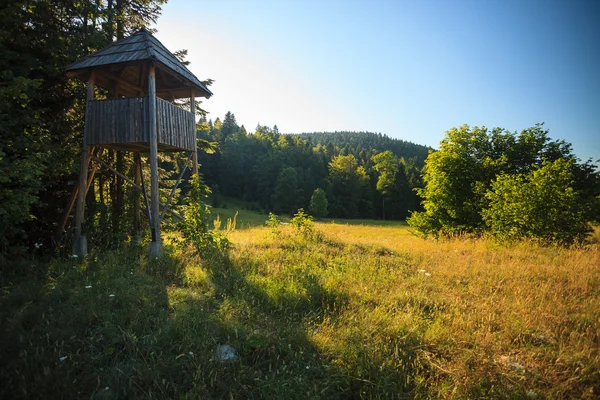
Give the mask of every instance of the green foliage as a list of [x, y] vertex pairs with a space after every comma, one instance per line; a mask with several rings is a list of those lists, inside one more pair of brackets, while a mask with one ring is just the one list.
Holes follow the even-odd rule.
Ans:
[[210, 193], [210, 188], [203, 183], [200, 175], [193, 175], [190, 180], [191, 184], [191, 189], [186, 199], [187, 205], [184, 214], [185, 219], [182, 223], [182, 232], [186, 240], [196, 245], [200, 246], [208, 241], [209, 233], [208, 226], [210, 213], [210, 209], [204, 202]]
[[310, 203], [309, 210], [312, 215], [317, 218], [322, 218], [327, 216], [328, 210], [328, 203], [325, 191], [320, 188], [315, 189], [311, 198]]
[[[222, 122], [202, 121], [199, 125], [199, 137], [207, 141], [217, 141], [220, 145], [215, 155], [200, 154], [200, 160], [207, 183], [212, 187], [218, 185], [223, 195], [257, 203], [262, 210], [290, 214], [299, 207], [310, 209], [311, 196], [318, 187], [326, 192], [329, 216], [349, 218], [358, 217], [366, 218], [383, 216], [383, 209], [373, 202], [378, 195], [375, 185], [379, 173], [373, 169], [372, 155], [389, 150], [402, 166], [397, 167], [398, 173], [390, 175], [391, 184], [385, 212], [386, 218], [403, 219], [409, 211], [418, 208], [419, 199], [412, 189], [421, 186], [420, 171], [427, 152], [427, 148], [387, 137], [383, 135], [360, 132], [346, 132], [293, 135], [280, 133], [276, 126], [271, 127], [258, 125], [253, 134], [249, 134], [243, 126], [238, 126], [233, 113], [228, 112]], [[361, 167], [367, 178], [359, 191], [354, 192], [356, 185], [345, 188], [343, 182], [332, 175], [328, 166], [336, 156], [355, 156], [356, 168]], [[358, 195], [356, 199], [349, 198]]]
[[345, 218], [368, 217], [372, 202], [369, 196], [369, 178], [363, 166], [359, 165], [358, 161], [354, 155], [351, 154], [335, 156], [329, 164], [329, 178], [331, 187], [332, 203], [329, 211], [332, 216]]
[[391, 138], [380, 133], [364, 132], [352, 132], [343, 131], [339, 132], [325, 132], [303, 133], [298, 136], [305, 140], [311, 140], [314, 144], [328, 148], [329, 159], [341, 152], [335, 149], [345, 149], [346, 155], [351, 153], [358, 157], [361, 151], [377, 153], [390, 151], [398, 157], [411, 158], [415, 159], [419, 168], [423, 167], [423, 162], [427, 158], [428, 152], [431, 148], [399, 139]]
[[[191, 189], [186, 200], [187, 204], [184, 214], [184, 221], [181, 222], [180, 228], [184, 238], [184, 243], [192, 246], [200, 255], [208, 255], [214, 249], [221, 251], [225, 251], [229, 246], [229, 242], [225, 234], [217, 230], [212, 231], [208, 228], [210, 220], [210, 209], [204, 202], [210, 193], [210, 188], [202, 182], [201, 176], [197, 175], [192, 175], [191, 180]], [[232, 226], [228, 221], [228, 229]], [[217, 224], [220, 226], [220, 219]]]
[[296, 170], [290, 167], [286, 167], [281, 170], [278, 176], [273, 195], [273, 199], [272, 202], [275, 212], [282, 213], [291, 214], [297, 206], [296, 202], [298, 189], [297, 174]]
[[569, 244], [583, 239], [591, 230], [586, 218], [578, 193], [574, 191], [573, 186], [572, 161], [560, 159], [553, 162], [545, 162], [541, 168], [526, 174], [501, 174], [492, 182], [491, 189], [486, 193], [486, 197], [489, 201], [489, 208], [482, 210], [483, 218], [493, 235], [504, 240], [513, 240], [525, 238], [537, 240], [547, 243], [555, 242], [563, 244]]
[[[518, 135], [496, 128], [490, 132], [485, 128], [470, 128], [466, 125], [448, 130], [438, 152], [429, 154], [424, 171], [425, 188], [417, 190], [423, 199], [424, 212], [415, 212], [407, 222], [424, 234], [480, 233], [488, 229], [500, 229], [499, 236], [534, 236], [548, 239], [552, 237], [561, 242], [569, 242], [585, 234], [587, 230], [581, 222], [594, 220], [596, 197], [600, 192], [597, 173], [594, 166], [589, 162], [582, 164], [577, 162], [569, 144], [562, 141], [551, 141], [546, 130], [540, 124], [524, 130]], [[546, 179], [544, 172], [535, 173], [556, 160], [564, 160], [563, 169], [568, 169], [573, 183], [566, 185], [566, 181], [552, 182], [548, 195], [556, 195], [557, 188], [577, 188], [576, 192], [565, 194], [565, 198], [550, 198], [551, 201], [567, 201], [561, 206], [553, 202], [554, 212], [544, 213], [536, 211], [544, 201], [534, 196], [546, 193], [534, 188]], [[511, 205], [501, 206], [499, 194], [511, 192], [522, 200]], [[558, 226], [549, 221], [541, 222], [543, 218], [558, 221], [572, 221], [574, 226], [565, 229], [564, 237], [556, 231]], [[583, 205], [576, 212], [570, 205], [574, 198]], [[529, 219], [535, 219], [539, 225], [526, 230], [523, 226], [529, 224]], [[501, 221], [500, 215], [513, 215], [512, 221]], [[521, 193], [514, 188], [530, 189], [532, 193]], [[490, 202], [494, 202], [494, 210], [489, 212]], [[516, 215], [527, 210], [533, 214]], [[529, 179], [518, 174], [532, 174]], [[490, 190], [498, 195], [488, 195]]]
[[395, 178], [399, 168], [398, 165], [398, 160], [391, 151], [387, 150], [372, 157], [374, 164], [373, 168], [379, 173], [379, 177], [377, 181], [377, 190], [381, 192], [385, 196], [391, 195], [395, 182]]
[[306, 237], [312, 237], [315, 233], [315, 229], [313, 220], [312, 216], [306, 214], [304, 209], [300, 208], [290, 221], [290, 224], [301, 234]]
[[271, 228], [277, 228], [281, 223], [281, 221], [279, 220], [277, 215], [273, 213], [269, 213], [267, 220], [265, 221], [265, 225]]
[[484, 195], [488, 185], [493, 176], [486, 167], [489, 163], [483, 163], [489, 153], [488, 149], [489, 143], [486, 128], [472, 128], [465, 125], [458, 128], [453, 128], [446, 132], [446, 136], [441, 142], [439, 151], [430, 153], [426, 161], [424, 177], [425, 188], [419, 190], [425, 210], [423, 215], [411, 217], [408, 222], [417, 229], [425, 233], [437, 233], [440, 229], [445, 233], [471, 232], [480, 230], [482, 226], [480, 211], [484, 202]]

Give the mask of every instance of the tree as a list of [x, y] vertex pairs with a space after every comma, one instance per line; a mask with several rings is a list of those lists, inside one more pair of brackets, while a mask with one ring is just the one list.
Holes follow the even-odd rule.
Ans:
[[312, 215], [317, 218], [322, 218], [327, 216], [328, 208], [328, 203], [325, 191], [320, 188], [315, 189], [311, 198], [310, 203], [309, 210]]
[[332, 203], [330, 210], [330, 214], [337, 217], [348, 218], [355, 218], [361, 215], [361, 210], [367, 207], [360, 202], [369, 202], [365, 192], [368, 190], [369, 178], [363, 166], [359, 165], [353, 154], [343, 155], [335, 156], [329, 164], [329, 180], [331, 185]]
[[377, 181], [376, 189], [382, 194], [382, 218], [385, 219], [385, 200], [390, 198], [393, 192], [395, 186], [396, 176], [399, 170], [398, 160], [391, 151], [387, 150], [375, 155], [371, 158], [374, 163], [373, 167], [379, 174]]
[[298, 189], [297, 174], [294, 168], [288, 167], [283, 168], [279, 174], [273, 195], [273, 206], [275, 211], [279, 213], [286, 213], [291, 214], [296, 210], [297, 206], [296, 198]]
[[436, 152], [430, 152], [425, 164], [424, 175], [425, 188], [418, 191], [423, 200], [425, 211], [421, 213], [414, 213], [408, 223], [425, 233], [436, 233], [440, 231], [445, 233], [466, 232], [473, 232], [482, 228], [482, 222], [480, 212], [484, 198], [485, 190], [492, 178], [486, 167], [490, 163], [483, 163], [489, 153], [488, 130], [484, 127], [470, 129], [466, 124], [458, 128], [451, 128], [446, 134], [440, 145], [440, 150]]
[[238, 131], [239, 127], [238, 125], [234, 114], [230, 112], [227, 112], [223, 121], [221, 129], [221, 133], [224, 140], [235, 132]]
[[[508, 214], [507, 210], [501, 211], [496, 203], [494, 213], [490, 214], [486, 211], [497, 198], [489, 195], [489, 191], [503, 193], [508, 193], [510, 187], [526, 188], [523, 174], [537, 173], [548, 164], [560, 160], [566, 161], [573, 180], [572, 185], [582, 206], [579, 211], [586, 222], [596, 217], [597, 207], [597, 197], [600, 192], [599, 177], [595, 166], [589, 162], [581, 164], [572, 153], [571, 146], [563, 141], [552, 141], [548, 135], [548, 131], [543, 129], [542, 123], [524, 130], [519, 135], [496, 128], [489, 132], [485, 127], [472, 129], [465, 125], [458, 128], [449, 129], [441, 143], [439, 152], [430, 153], [426, 161], [424, 177], [425, 188], [417, 190], [423, 199], [424, 212], [414, 212], [407, 222], [424, 234], [447, 234], [467, 232], [481, 233], [493, 227], [501, 227], [500, 221], [492, 215]], [[535, 198], [524, 197], [526, 202], [534, 202]], [[540, 180], [543, 175], [536, 175], [530, 179]], [[502, 177], [499, 184], [497, 176], [514, 176]], [[577, 229], [581, 229], [582, 225], [576, 223]], [[536, 207], [534, 203], [526, 207]], [[551, 218], [549, 213], [544, 218]], [[487, 215], [485, 222], [482, 215]]]
[[553, 162], [544, 162], [541, 168], [525, 174], [501, 174], [492, 182], [491, 189], [485, 194], [490, 203], [488, 208], [482, 210], [483, 219], [493, 235], [504, 240], [512, 240], [524, 238], [536, 239], [545, 242], [557, 242], [563, 244], [569, 244], [583, 239], [590, 230], [584, 209], [585, 205], [580, 200], [580, 194], [573, 189], [574, 182], [572, 170], [573, 160], [559, 159]]

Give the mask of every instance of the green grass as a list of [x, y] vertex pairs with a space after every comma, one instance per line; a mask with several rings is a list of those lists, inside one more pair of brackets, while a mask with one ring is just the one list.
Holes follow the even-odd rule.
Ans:
[[231, 198], [226, 198], [223, 202], [226, 206], [226, 208], [211, 207], [211, 215], [213, 220], [218, 217], [220, 219], [222, 228], [226, 227], [228, 219], [232, 220], [236, 219], [236, 229], [244, 229], [254, 227], [263, 226], [268, 217], [268, 213], [259, 212], [259, 211], [250, 210], [248, 204], [242, 200]]
[[[172, 247], [160, 260], [148, 261], [145, 249], [132, 248], [115, 252], [95, 252], [82, 265], [69, 260], [38, 263], [33, 262], [2, 271], [0, 303], [0, 398], [21, 398], [321, 398], [596, 398], [600, 395], [600, 250], [596, 244], [580, 248], [544, 248], [525, 243], [507, 249], [485, 240], [465, 239], [434, 241], [420, 239], [400, 224], [360, 223], [316, 223], [316, 233], [303, 235], [287, 224], [275, 230], [263, 226], [266, 216], [241, 209], [238, 218], [257, 225], [229, 233], [233, 246], [227, 255], [212, 254], [204, 259], [190, 251]], [[215, 361], [215, 349], [224, 343], [236, 349], [239, 358], [233, 362]]]

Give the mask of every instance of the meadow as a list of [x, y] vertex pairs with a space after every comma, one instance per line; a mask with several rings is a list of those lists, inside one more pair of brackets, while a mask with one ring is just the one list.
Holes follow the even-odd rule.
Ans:
[[[230, 243], [228, 251], [199, 254], [176, 243], [178, 234], [172, 233], [164, 257], [149, 261], [144, 247], [126, 247], [114, 251], [93, 253], [82, 263], [66, 259], [27, 263], [2, 274], [0, 305], [0, 397], [5, 398], [316, 398], [598, 398], [600, 391], [600, 250], [598, 229], [590, 244], [576, 248], [542, 247], [526, 242], [506, 247], [484, 239], [462, 238], [427, 240], [416, 236], [405, 224], [369, 221], [322, 221], [303, 231], [288, 223], [275, 227], [264, 227], [265, 215], [240, 209], [236, 229], [227, 233]], [[219, 346], [230, 345], [236, 353], [230, 360], [220, 360]], [[212, 210], [224, 222], [238, 210], [230, 208]]]

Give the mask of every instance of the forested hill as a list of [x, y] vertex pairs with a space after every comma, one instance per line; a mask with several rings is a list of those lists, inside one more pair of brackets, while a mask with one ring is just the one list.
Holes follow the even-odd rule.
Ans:
[[241, 198], [258, 209], [286, 214], [294, 213], [298, 208], [305, 208], [314, 216], [338, 218], [369, 218], [404, 219], [413, 211], [420, 209], [420, 199], [414, 189], [422, 187], [421, 172], [428, 148], [377, 134], [348, 132], [301, 134], [281, 134], [277, 127], [259, 126], [252, 132], [248, 132], [243, 126], [239, 126], [233, 113], [228, 112], [222, 122], [218, 117], [214, 122], [203, 119], [198, 125], [198, 137], [217, 144], [215, 154], [199, 153], [199, 160], [206, 184], [213, 188], [213, 205], [218, 206], [220, 196]]
[[384, 134], [369, 132], [335, 131], [337, 132], [317, 132], [296, 134], [303, 140], [309, 140], [315, 145], [327, 146], [330, 142], [336, 148], [344, 149], [345, 153], [359, 154], [362, 150], [373, 150], [376, 152], [382, 152], [388, 150], [392, 151], [395, 155], [406, 159], [415, 158], [416, 165], [422, 166], [429, 152], [433, 148], [426, 146], [417, 144], [400, 139], [391, 138]]

